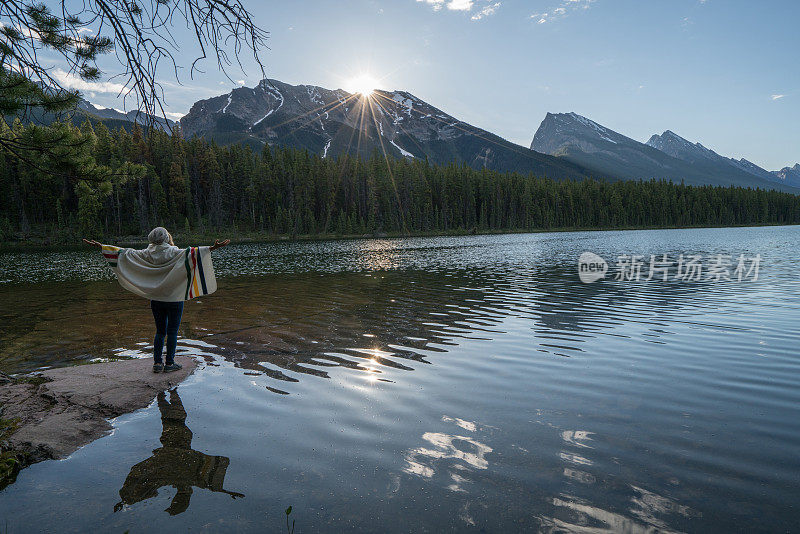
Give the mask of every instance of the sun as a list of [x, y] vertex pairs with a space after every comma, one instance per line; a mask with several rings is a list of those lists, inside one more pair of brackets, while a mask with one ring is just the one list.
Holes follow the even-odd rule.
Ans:
[[353, 93], [358, 93], [367, 96], [372, 94], [375, 90], [377, 88], [378, 82], [374, 77], [365, 73], [363, 73], [350, 79], [347, 83], [347, 90]]

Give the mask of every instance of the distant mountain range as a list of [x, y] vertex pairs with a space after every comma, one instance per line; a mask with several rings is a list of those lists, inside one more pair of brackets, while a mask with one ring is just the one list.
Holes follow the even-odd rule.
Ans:
[[534, 136], [530, 149], [559, 157], [595, 171], [604, 176], [622, 179], [663, 179], [695, 185], [730, 185], [771, 189], [781, 189], [797, 193], [800, 182], [796, 180], [792, 170], [781, 176], [782, 171], [770, 172], [744, 159], [736, 160], [722, 156], [698, 143], [692, 143], [669, 130], [660, 135], [653, 135], [645, 144], [636, 141], [575, 113], [548, 113]]
[[399, 158], [421, 158], [437, 164], [463, 163], [473, 167], [504, 171], [532, 172], [557, 178], [582, 178], [588, 175], [587, 171], [574, 163], [527, 149], [457, 119], [404, 91], [376, 91], [368, 96], [309, 85], [294, 86], [275, 80], [264, 80], [253, 88], [236, 88], [227, 94], [196, 102], [180, 124], [185, 136], [203, 136], [224, 144], [235, 143], [248, 143], [259, 149], [266, 144], [305, 149], [322, 157], [335, 157], [345, 153], [369, 156], [375, 151]]
[[[112, 108], [107, 108], [95, 105], [81, 97], [74, 111], [69, 111], [62, 113], [52, 113], [46, 112], [41, 108], [32, 108], [25, 117], [27, 121], [37, 124], [47, 125], [57, 120], [69, 121], [78, 126], [88, 119], [91, 123], [103, 122], [110, 128], [116, 128], [120, 127], [130, 130], [135, 122], [145, 127], [151, 124], [165, 130], [170, 130], [176, 123], [171, 120], [149, 115], [139, 110], [125, 112]], [[5, 121], [10, 124], [16, 116], [5, 116]]]
[[773, 174], [777, 176], [781, 180], [785, 183], [796, 187], [800, 187], [800, 164], [796, 164], [792, 167], [785, 167], [778, 171], [773, 171]]
[[81, 113], [107, 120], [116, 120], [149, 125], [150, 121], [161, 129], [170, 129], [175, 123], [174, 121], [160, 117], [151, 116], [138, 110], [134, 110], [125, 112], [112, 108], [107, 108], [96, 106], [85, 99], [81, 98], [76, 109]]
[[[405, 91], [376, 91], [368, 96], [309, 85], [291, 85], [275, 80], [263, 80], [254, 88], [237, 88], [226, 94], [196, 102], [179, 122], [185, 137], [202, 136], [222, 144], [245, 143], [258, 150], [266, 144], [305, 149], [324, 158], [348, 154], [368, 156], [377, 151], [393, 157], [425, 159], [434, 164], [460, 164], [506, 172], [532, 173], [559, 179], [592, 177], [614, 180], [664, 179], [694, 185], [731, 185], [783, 190], [800, 194], [800, 164], [770, 172], [745, 159], [738, 160], [720, 155], [699, 143], [692, 143], [668, 129], [643, 144], [575, 113], [548, 113], [535, 133], [530, 148], [522, 147], [487, 131], [463, 122]], [[122, 124], [144, 123], [148, 117], [137, 111], [125, 112], [96, 106], [82, 99], [78, 112], [93, 119]], [[157, 119], [155, 124], [164, 129], [171, 128], [174, 122]]]

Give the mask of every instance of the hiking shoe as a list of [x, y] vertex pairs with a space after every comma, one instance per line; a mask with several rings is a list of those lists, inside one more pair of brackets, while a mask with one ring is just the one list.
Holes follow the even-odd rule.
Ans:
[[153, 365], [153, 372], [156, 373], [161, 373], [164, 369], [164, 365], [159, 363], [157, 363]]
[[163, 371], [164, 373], [176, 371], [182, 369], [182, 365], [176, 363], [172, 363], [164, 366]]

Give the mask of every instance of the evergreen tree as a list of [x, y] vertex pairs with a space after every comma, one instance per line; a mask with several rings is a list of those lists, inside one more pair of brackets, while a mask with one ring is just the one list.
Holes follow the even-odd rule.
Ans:
[[[11, 152], [0, 148], [0, 229], [5, 239], [15, 234], [55, 232], [65, 238], [80, 230], [123, 235], [145, 233], [154, 223], [198, 231], [234, 227], [267, 235], [299, 235], [473, 231], [527, 231], [580, 228], [651, 227], [800, 223], [800, 197], [788, 193], [732, 187], [688, 186], [661, 181], [556, 181], [536, 176], [478, 170], [463, 166], [433, 166], [424, 161], [393, 160], [376, 154], [367, 159], [351, 156], [324, 159], [289, 148], [266, 147], [258, 154], [239, 146], [222, 147], [202, 139], [185, 140], [179, 135], [134, 127], [130, 133], [120, 129], [111, 132], [102, 124], [84, 123], [79, 129], [69, 124], [55, 125], [76, 141], [59, 176], [41, 172]], [[30, 127], [17, 121], [10, 127], [20, 136]]]

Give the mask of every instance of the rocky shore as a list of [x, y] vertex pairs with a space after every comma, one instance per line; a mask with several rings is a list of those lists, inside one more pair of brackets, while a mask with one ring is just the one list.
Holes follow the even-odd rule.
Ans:
[[110, 419], [148, 406], [159, 393], [181, 382], [195, 370], [196, 364], [190, 357], [175, 358], [184, 368], [173, 373], [153, 373], [151, 359], [126, 360], [53, 369], [21, 377], [0, 377], [0, 489], [13, 482], [20, 469], [43, 460], [65, 458], [82, 446], [103, 436], [112, 430]]

